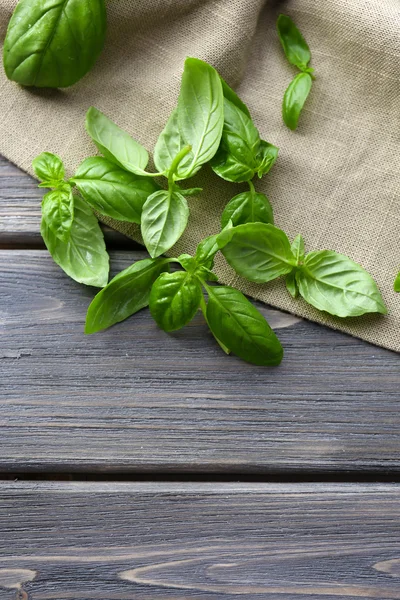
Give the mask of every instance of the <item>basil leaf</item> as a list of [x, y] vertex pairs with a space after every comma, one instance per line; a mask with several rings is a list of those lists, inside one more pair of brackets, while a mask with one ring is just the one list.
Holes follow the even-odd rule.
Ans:
[[203, 191], [203, 188], [202, 188], [196, 187], [198, 188], [194, 188], [182, 189], [178, 188], [178, 190], [183, 196], [188, 197], [195, 196], [199, 194]]
[[136, 141], [126, 132], [121, 129], [100, 111], [93, 106], [87, 111], [86, 118], [86, 130], [99, 150], [106, 159], [129, 171], [138, 175], [148, 175], [145, 170], [148, 163], [148, 154], [145, 148]]
[[47, 152], [43, 152], [32, 161], [32, 166], [38, 179], [47, 183], [53, 182], [62, 183], [65, 176], [65, 169], [62, 160], [57, 155]]
[[221, 233], [217, 240], [222, 252], [230, 266], [240, 275], [255, 283], [265, 283], [290, 272], [297, 263], [291, 250], [289, 241], [285, 233], [271, 224], [257, 223], [248, 223], [233, 228]]
[[298, 283], [297, 285], [296, 276], [296, 269], [293, 269], [290, 273], [286, 275], [285, 280], [286, 287], [289, 292], [293, 298], [297, 298], [299, 294]]
[[53, 234], [62, 241], [67, 242], [69, 238], [74, 216], [74, 200], [70, 186], [66, 186], [63, 189], [51, 191], [44, 196], [42, 202], [42, 215]]
[[4, 68], [8, 78], [23, 85], [41, 87], [66, 87], [75, 83], [92, 68], [104, 45], [106, 29], [106, 12], [104, 0], [20, 0], [9, 23], [3, 51]]
[[304, 260], [305, 254], [305, 250], [304, 241], [303, 237], [299, 234], [298, 234], [293, 241], [291, 245], [291, 249], [293, 254], [295, 257], [298, 265]]
[[306, 257], [303, 265], [297, 271], [296, 276], [300, 294], [307, 302], [318, 309], [340, 317], [352, 317], [375, 312], [386, 314], [387, 310], [377, 286], [371, 276], [359, 265], [346, 256], [332, 251], [324, 250], [309, 253]]
[[396, 278], [394, 284], [394, 291], [396, 292], [400, 292], [400, 273], [399, 273]]
[[174, 159], [185, 146], [186, 144], [181, 136], [178, 127], [178, 111], [176, 108], [171, 114], [167, 122], [156, 143], [154, 151], [154, 162], [157, 169], [162, 172], [168, 172]]
[[260, 150], [259, 154], [257, 158], [258, 161], [257, 170], [258, 177], [261, 178], [264, 174], [268, 173], [276, 161], [278, 156], [279, 148], [261, 139], [260, 144]]
[[167, 271], [169, 267], [167, 259], [144, 259], [135, 263], [121, 272], [112, 279], [107, 286], [96, 295], [88, 308], [85, 327], [85, 334], [96, 333], [124, 320], [149, 304], [150, 293], [152, 285], [162, 272]]
[[101, 287], [107, 285], [109, 266], [109, 258], [105, 247], [103, 235], [98, 222], [92, 211], [85, 201], [78, 196], [74, 196], [74, 217], [68, 242], [64, 242], [55, 236], [46, 222], [45, 218], [42, 218], [41, 233], [47, 248], [55, 261], [72, 279], [90, 286]]
[[170, 249], [181, 236], [186, 227], [189, 214], [189, 210], [186, 199], [179, 193], [175, 191], [165, 190], [159, 190], [148, 197], [143, 207], [141, 223], [142, 236], [147, 249], [149, 253], [152, 257], [156, 257]]
[[191, 321], [199, 308], [202, 294], [200, 284], [190, 273], [180, 271], [173, 273], [167, 273], [161, 274], [151, 289], [150, 298], [150, 311], [157, 324], [165, 331], [173, 331], [181, 328]]
[[223, 92], [224, 97], [228, 100], [243, 112], [251, 119], [251, 116], [248, 108], [231, 87], [227, 83], [224, 79], [220, 76]]
[[306, 73], [300, 73], [291, 82], [285, 92], [282, 107], [282, 114], [284, 122], [291, 130], [295, 130], [297, 127], [300, 114], [311, 89], [312, 81], [311, 76]]
[[89, 204], [100, 213], [121, 221], [140, 223], [142, 208], [148, 197], [159, 188], [151, 178], [142, 177], [126, 171], [115, 164], [102, 157], [93, 157], [85, 160], [80, 165], [71, 181], [76, 185], [82, 195]]
[[237, 107], [225, 98], [224, 101], [224, 124], [221, 141], [221, 145], [211, 164], [215, 173], [224, 179], [233, 182], [241, 182], [250, 180], [257, 171], [259, 163], [257, 157], [260, 151], [260, 137], [257, 129], [250, 118]]
[[268, 199], [264, 194], [255, 192], [254, 189], [237, 195], [229, 201], [224, 210], [221, 219], [221, 226], [225, 227], [231, 219], [233, 226], [248, 223], [260, 222], [273, 224], [274, 220], [272, 207]]
[[308, 45], [300, 32], [290, 17], [282, 14], [278, 16], [277, 25], [278, 35], [286, 56], [289, 62], [301, 70], [306, 69], [311, 58], [311, 54]]
[[192, 148], [186, 159], [181, 162], [177, 170], [176, 179], [185, 179], [191, 177], [198, 169], [202, 165], [210, 160], [215, 154], [220, 143], [224, 119], [223, 96], [222, 86], [219, 75], [213, 67], [198, 59], [188, 58], [185, 63], [178, 103], [178, 124], [181, 137]]
[[279, 365], [283, 357], [283, 349], [278, 339], [264, 318], [242, 293], [231, 287], [221, 287], [207, 287], [209, 298], [207, 306], [207, 321], [212, 332], [226, 347], [239, 357], [255, 365], [268, 366]]

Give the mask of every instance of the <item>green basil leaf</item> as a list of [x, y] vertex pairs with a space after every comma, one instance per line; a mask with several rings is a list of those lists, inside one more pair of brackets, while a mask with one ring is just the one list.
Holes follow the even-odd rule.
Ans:
[[264, 174], [268, 173], [276, 161], [278, 156], [279, 148], [261, 139], [260, 144], [260, 150], [259, 154], [257, 158], [259, 162], [258, 161], [257, 171], [258, 177], [261, 178]]
[[396, 292], [400, 292], [400, 273], [399, 273], [396, 278], [394, 284], [394, 291]]
[[291, 248], [292, 252], [296, 259], [297, 265], [298, 265], [304, 260], [305, 254], [305, 249], [304, 240], [300, 233], [298, 234], [293, 241], [291, 245]]
[[195, 260], [198, 265], [204, 265], [208, 267], [208, 268], [212, 268], [214, 261], [215, 254], [219, 251], [219, 247], [217, 243], [217, 239], [219, 234], [215, 234], [207, 237], [198, 244], [195, 255]]
[[201, 282], [210, 281], [217, 282], [218, 280], [218, 276], [209, 268], [204, 265], [200, 265], [195, 271], [195, 275]]
[[251, 119], [251, 116], [248, 108], [245, 104], [239, 97], [236, 93], [227, 83], [224, 79], [220, 76], [223, 92], [224, 97], [228, 100], [243, 112]]
[[150, 178], [142, 177], [130, 172], [126, 171], [115, 164], [102, 157], [91, 157], [82, 162], [71, 181], [75, 184], [86, 201], [96, 210], [100, 213], [121, 221], [140, 223], [141, 219], [142, 208], [148, 197], [158, 189], [157, 184]]
[[[157, 169], [161, 172], [168, 172], [174, 159], [186, 145], [179, 131], [178, 124], [178, 109], [175, 109], [171, 114], [164, 129], [161, 133], [156, 143], [154, 151], [154, 162]], [[183, 160], [188, 161], [187, 157]]]
[[240, 275], [255, 283], [265, 283], [290, 272], [297, 263], [291, 250], [289, 241], [285, 233], [271, 224], [257, 223], [248, 223], [233, 228], [221, 233], [217, 240], [222, 252], [230, 266]]
[[195, 187], [197, 188], [179, 189], [178, 187], [178, 190], [183, 196], [188, 197], [195, 196], [199, 194], [203, 191], [203, 188]]
[[251, 190], [242, 193], [232, 198], [226, 206], [222, 214], [221, 221], [221, 226], [225, 227], [231, 219], [233, 226], [248, 223], [260, 222], [274, 224], [273, 211], [271, 205], [267, 197], [263, 194]]
[[268, 366], [279, 365], [283, 356], [283, 349], [278, 339], [265, 319], [243, 294], [233, 287], [207, 287], [209, 297], [207, 307], [207, 321], [212, 332], [226, 347], [239, 357], [255, 365]]
[[302, 70], [307, 68], [307, 66], [311, 58], [311, 54], [308, 45], [300, 32], [290, 17], [282, 14], [278, 16], [277, 25], [278, 35], [288, 61], [295, 66]]
[[152, 194], [146, 201], [143, 207], [141, 223], [142, 236], [147, 249], [149, 253], [153, 258], [167, 251], [175, 244], [182, 234], [186, 227], [189, 214], [189, 210], [186, 199], [179, 193], [175, 191], [163, 190], [159, 190]]
[[4, 45], [3, 56], [5, 72], [8, 78], [23, 85], [41, 87], [66, 87], [75, 83], [92, 68], [104, 45], [106, 29], [106, 12], [104, 0], [20, 0], [10, 20]]
[[185, 179], [191, 177], [198, 169], [202, 165], [210, 160], [215, 155], [220, 143], [224, 119], [223, 94], [220, 78], [215, 69], [206, 63], [196, 58], [187, 58], [185, 63], [178, 103], [178, 124], [180, 134], [186, 145], [190, 145], [192, 149], [185, 159], [179, 164], [176, 175], [176, 179]]
[[167, 271], [169, 267], [167, 259], [144, 259], [135, 263], [121, 272], [111, 280], [107, 286], [97, 294], [89, 306], [86, 318], [85, 333], [90, 334], [98, 332], [124, 320], [148, 305], [150, 296], [151, 287], [162, 272]]
[[38, 179], [46, 183], [53, 182], [62, 183], [65, 176], [65, 172], [64, 165], [60, 157], [54, 154], [47, 152], [43, 152], [32, 161], [32, 166]]
[[299, 291], [296, 279], [296, 269], [293, 269], [290, 273], [286, 275], [285, 280], [286, 287], [289, 292], [293, 298], [297, 298], [299, 294]]
[[306, 73], [299, 73], [291, 82], [285, 92], [282, 107], [282, 113], [283, 119], [288, 128], [294, 131], [297, 127], [300, 114], [311, 89], [312, 84], [312, 80], [310, 75]]
[[107, 285], [109, 266], [109, 258], [105, 247], [103, 235], [96, 217], [83, 199], [78, 196], [74, 196], [74, 218], [70, 232], [69, 240], [65, 243], [55, 236], [44, 219], [42, 217], [41, 233], [47, 248], [55, 261], [72, 279], [90, 286], [101, 287]]
[[42, 214], [48, 226], [54, 235], [62, 241], [67, 242], [69, 238], [74, 216], [74, 198], [70, 186], [66, 186], [65, 189], [55, 190], [48, 193], [43, 197], [42, 204]]
[[150, 311], [157, 324], [165, 331], [173, 331], [181, 328], [191, 321], [199, 308], [202, 294], [200, 284], [190, 273], [179, 271], [174, 273], [167, 273], [161, 274], [151, 289], [150, 298]]
[[99, 150], [106, 159], [129, 171], [138, 175], [148, 175], [145, 170], [148, 163], [148, 154], [145, 148], [136, 141], [126, 132], [121, 129], [100, 111], [93, 106], [87, 111], [86, 118], [86, 130]]
[[324, 250], [309, 253], [306, 257], [303, 264], [297, 271], [296, 276], [300, 294], [307, 302], [318, 309], [340, 317], [353, 317], [375, 312], [386, 314], [387, 310], [377, 286], [371, 276], [359, 265], [346, 256], [332, 251]]
[[257, 158], [260, 151], [260, 137], [257, 129], [250, 118], [227, 99], [224, 99], [224, 126], [221, 141], [221, 145], [211, 164], [212, 167], [216, 174], [226, 180], [234, 182], [241, 182], [250, 180], [257, 171], [260, 162]]

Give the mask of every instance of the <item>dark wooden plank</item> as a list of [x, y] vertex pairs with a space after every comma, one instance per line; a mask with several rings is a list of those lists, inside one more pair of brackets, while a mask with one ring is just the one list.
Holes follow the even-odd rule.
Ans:
[[[399, 356], [332, 330], [259, 306], [277, 330], [287, 355], [279, 368], [258, 368], [223, 354], [213, 340], [200, 313], [188, 327], [170, 336], [157, 329], [147, 310], [108, 331], [91, 336], [83, 336], [84, 315], [95, 290], [71, 282], [44, 251], [0, 251], [0, 272], [2, 397], [0, 405], [1, 470], [121, 471], [206, 471], [258, 473], [293, 471], [384, 470], [398, 473], [400, 465]], [[120, 253], [112, 255], [113, 270], [120, 270], [144, 254]]]
[[[37, 181], [1, 156], [0, 157], [0, 248], [44, 248], [44, 243], [40, 235], [41, 203], [44, 191], [37, 187]], [[122, 249], [138, 249], [139, 245], [120, 233], [102, 224], [107, 246]]]
[[400, 600], [400, 490], [398, 485], [351, 485], [181, 484], [87, 484], [2, 483], [0, 487], [0, 591], [2, 600], [26, 599], [39, 600], [105, 600], [210, 599], [221, 598], [274, 599], [370, 598]]

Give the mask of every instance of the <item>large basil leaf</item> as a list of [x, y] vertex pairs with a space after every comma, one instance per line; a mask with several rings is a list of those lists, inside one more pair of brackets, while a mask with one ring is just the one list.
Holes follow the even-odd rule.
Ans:
[[251, 119], [251, 116], [248, 108], [245, 104], [239, 97], [236, 93], [227, 83], [220, 75], [221, 84], [222, 82], [223, 93], [224, 97], [228, 100], [243, 112]]
[[140, 223], [142, 208], [147, 198], [159, 188], [152, 179], [134, 174], [126, 171], [115, 164], [102, 157], [93, 157], [84, 160], [78, 168], [72, 180], [88, 203], [100, 213], [121, 221]]
[[42, 214], [48, 226], [54, 235], [62, 241], [67, 242], [69, 238], [74, 216], [74, 200], [71, 189], [69, 185], [65, 185], [62, 189], [55, 190], [48, 193], [43, 197], [42, 204]]
[[394, 291], [396, 292], [400, 292], [400, 273], [399, 273], [396, 278], [394, 284]]
[[[183, 148], [186, 145], [180, 134], [178, 127], [178, 112], [176, 108], [171, 114], [164, 129], [161, 133], [157, 141], [154, 151], [154, 162], [157, 169], [161, 172], [168, 172], [174, 159]], [[185, 158], [185, 162], [189, 159]]]
[[100, 111], [93, 106], [87, 111], [86, 118], [86, 130], [99, 150], [105, 158], [130, 172], [140, 175], [148, 175], [145, 170], [148, 163], [148, 154], [145, 148], [132, 138], [128, 133], [121, 129]]
[[188, 58], [185, 63], [178, 103], [178, 124], [180, 134], [186, 145], [190, 145], [192, 150], [180, 164], [176, 174], [176, 179], [186, 179], [193, 175], [199, 167], [210, 160], [215, 154], [220, 143], [224, 119], [223, 96], [222, 86], [219, 75], [213, 67], [198, 59]]
[[83, 199], [78, 196], [74, 196], [74, 217], [68, 242], [64, 242], [55, 236], [42, 217], [41, 233], [47, 248], [55, 261], [72, 279], [90, 286], [101, 287], [107, 285], [109, 266], [109, 258], [105, 247], [103, 235], [95, 215]]
[[289, 62], [301, 70], [306, 69], [311, 58], [311, 54], [308, 45], [300, 32], [290, 17], [282, 14], [278, 16], [277, 25], [278, 35], [286, 56]]
[[154, 193], [148, 198], [143, 207], [141, 223], [142, 236], [147, 249], [149, 253], [152, 257], [156, 257], [170, 249], [181, 236], [186, 227], [189, 214], [189, 210], [186, 199], [179, 192], [168, 190], [159, 190]]
[[207, 287], [209, 297], [207, 307], [207, 321], [212, 332], [228, 349], [241, 358], [256, 365], [267, 366], [279, 365], [283, 357], [283, 349], [278, 339], [264, 318], [242, 293], [231, 287], [218, 287]]
[[104, 44], [106, 28], [106, 13], [104, 0], [20, 0], [10, 20], [3, 49], [4, 66], [7, 77], [23, 85], [41, 87], [66, 87], [75, 83], [91, 69], [102, 49]]
[[222, 214], [221, 221], [222, 229], [231, 221], [234, 226], [247, 223], [261, 222], [273, 224], [274, 222], [272, 207], [268, 199], [264, 194], [255, 192], [253, 189], [242, 193], [231, 199], [226, 206]]
[[157, 324], [165, 331], [173, 331], [181, 328], [191, 321], [199, 308], [202, 295], [201, 287], [196, 279], [190, 273], [180, 271], [173, 273], [166, 273], [161, 275], [154, 284], [151, 291], [149, 304], [151, 313]]
[[113, 278], [106, 287], [97, 294], [89, 306], [86, 318], [85, 333], [90, 334], [98, 332], [124, 320], [149, 304], [150, 291], [152, 285], [162, 272], [167, 271], [169, 267], [167, 259], [145, 259], [136, 262]]
[[[47, 152], [43, 152], [32, 161], [32, 166], [38, 178], [48, 187], [55, 187], [63, 182], [65, 171], [62, 160], [57, 155]], [[45, 187], [42, 183], [40, 187]]]
[[344, 255], [326, 250], [310, 252], [306, 257], [302, 266], [296, 271], [296, 278], [301, 296], [309, 303], [318, 309], [340, 317], [352, 317], [375, 312], [386, 314], [387, 310], [377, 286], [371, 276], [359, 265]]
[[291, 130], [295, 130], [297, 128], [299, 117], [312, 86], [312, 80], [310, 75], [306, 73], [299, 73], [291, 82], [285, 92], [282, 107], [282, 114], [284, 122]]
[[260, 149], [260, 137], [257, 129], [250, 118], [231, 102], [225, 98], [224, 101], [224, 125], [222, 134], [221, 145], [211, 164], [214, 171], [221, 177], [229, 181], [236, 182], [241, 182], [251, 180], [257, 170], [259, 162], [257, 159]]
[[238, 274], [256, 283], [265, 283], [291, 271], [296, 264], [296, 260], [291, 250], [289, 241], [285, 233], [271, 224], [257, 223], [248, 223], [229, 229], [219, 235], [218, 242], [227, 261]]

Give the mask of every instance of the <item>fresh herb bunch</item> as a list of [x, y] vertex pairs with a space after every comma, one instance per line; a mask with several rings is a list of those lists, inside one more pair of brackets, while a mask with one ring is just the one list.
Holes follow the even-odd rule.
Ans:
[[105, 0], [20, 0], [14, 11], [9, 23], [3, 49], [3, 61], [6, 74], [9, 79], [25, 86], [47, 87], [52, 88], [72, 86], [92, 68], [104, 46], [107, 22]]
[[300, 70], [301, 72], [297, 74], [289, 85], [284, 94], [282, 106], [282, 116], [287, 127], [293, 130], [297, 128], [299, 117], [311, 89], [314, 76], [314, 69], [308, 66], [311, 57], [311, 53], [307, 43], [302, 35], [290, 17], [282, 14], [278, 16], [277, 25], [278, 35], [285, 54], [289, 62]]

